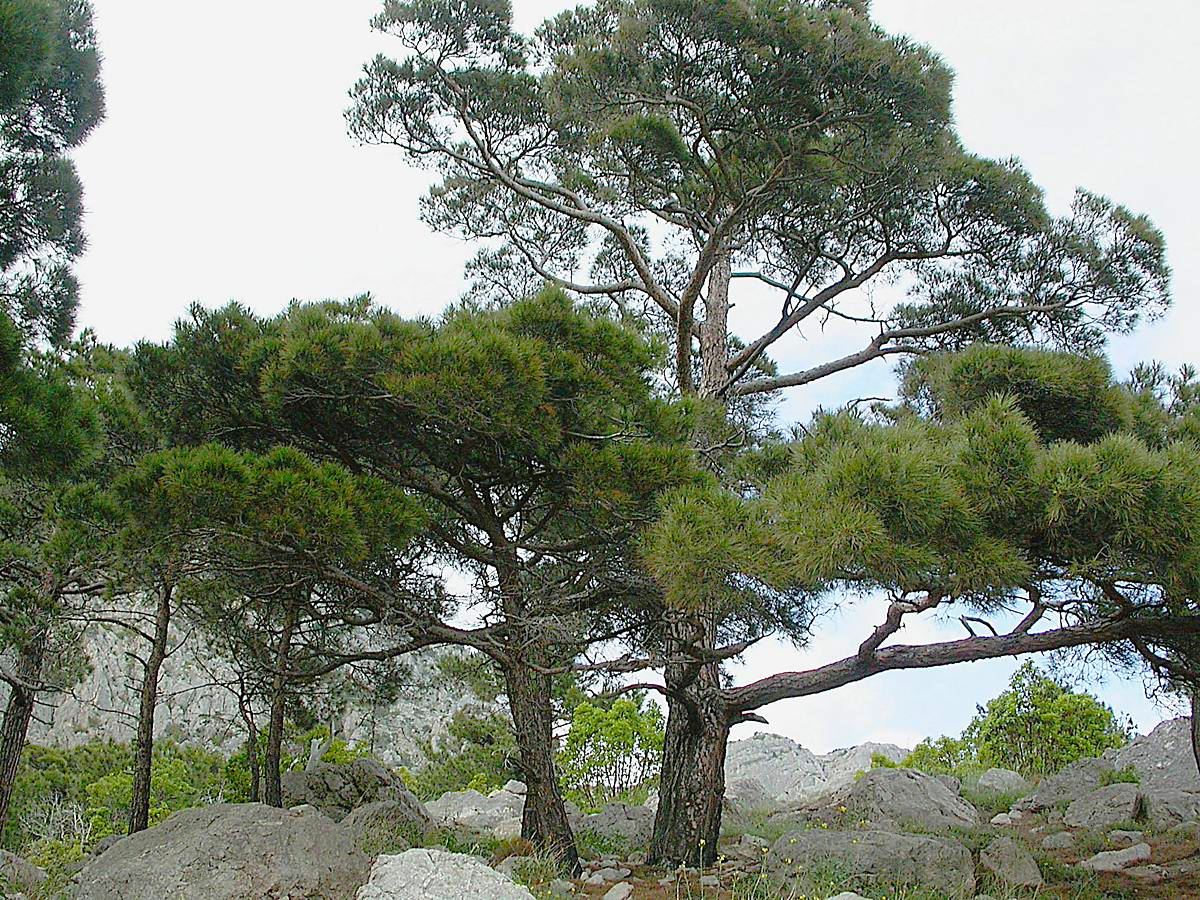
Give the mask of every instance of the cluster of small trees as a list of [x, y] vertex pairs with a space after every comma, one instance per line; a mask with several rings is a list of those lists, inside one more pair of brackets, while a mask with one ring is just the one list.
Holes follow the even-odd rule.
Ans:
[[[661, 749], [629, 735], [631, 752], [663, 754], [652, 862], [706, 862], [716, 853], [728, 732], [779, 699], [812, 695], [887, 671], [1073, 648], [1098, 648], [1120, 664], [1147, 664], [1175, 685], [1199, 684], [1200, 422], [1193, 381], [1146, 369], [1118, 384], [1099, 354], [1105, 336], [1162, 311], [1169, 299], [1163, 239], [1146, 219], [1083, 191], [1066, 217], [1053, 217], [1017, 162], [984, 160], [963, 150], [950, 122], [950, 72], [928, 49], [881, 31], [858, 0], [731, 5], [710, 0], [608, 0], [550, 19], [531, 37], [513, 32], [508, 4], [494, 0], [388, 0], [374, 25], [397, 39], [403, 58], [374, 60], [354, 90], [349, 126], [358, 139], [395, 145], [442, 177], [421, 208], [429, 224], [479, 242], [468, 299], [435, 321], [407, 320], [365, 299], [292, 305], [276, 316], [195, 307], [166, 344], [116, 350], [32, 324], [62, 319], [48, 304], [8, 303], [0, 432], [0, 589], [10, 698], [0, 742], [0, 820], [36, 695], [56, 686], [76, 628], [108, 620], [144, 645], [131, 829], [146, 827], [157, 683], [173, 622], [186, 620], [239, 668], [244, 696], [268, 708], [261, 798], [280, 804], [280, 745], [289, 698], [343, 667], [387, 666], [426, 646], [468, 647], [495, 667], [507, 699], [526, 799], [522, 836], [578, 864], [555, 761], [553, 679], [570, 673], [649, 674], [618, 689], [659, 691], [668, 709]], [[734, 686], [722, 668], [768, 634], [809, 642], [824, 613], [853, 595], [884, 600], [880, 623], [848, 659]], [[766, 402], [774, 393], [888, 357], [906, 360], [901, 398], [871, 411], [824, 412], [789, 437], [772, 431]], [[832, 317], [863, 332], [863, 348], [781, 374], [767, 353], [783, 338]], [[778, 320], [756, 337], [737, 334], [730, 289], [735, 275], [779, 291]], [[913, 616], [956, 615], [966, 637], [913, 647], [892, 640]], [[888, 278], [904, 290], [887, 309], [864, 303], [856, 289]], [[623, 757], [587, 774], [598, 791], [625, 778]], [[137, 600], [144, 614], [113, 613], [115, 599]]]

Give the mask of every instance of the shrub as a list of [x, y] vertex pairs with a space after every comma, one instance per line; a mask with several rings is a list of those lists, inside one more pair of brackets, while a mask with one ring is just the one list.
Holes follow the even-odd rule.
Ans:
[[1140, 777], [1133, 765], [1129, 765], [1120, 769], [1107, 770], [1102, 773], [1100, 779], [1101, 786], [1107, 786], [1118, 783], [1125, 783], [1140, 784]]
[[501, 713], [483, 717], [460, 712], [450, 721], [446, 746], [436, 748], [428, 743], [422, 749], [429, 762], [417, 772], [402, 771], [401, 775], [410, 789], [423, 801], [435, 799], [448, 791], [461, 791], [469, 788], [485, 793], [500, 787], [509, 780], [521, 778], [518, 765], [516, 743], [507, 719]]
[[585, 809], [597, 809], [617, 799], [632, 799], [638, 794], [644, 796], [657, 781], [661, 766], [664, 737], [663, 718], [658, 706], [645, 704], [644, 698], [619, 698], [607, 708], [585, 701], [576, 706], [564, 747], [559, 756], [559, 763], [567, 797]]

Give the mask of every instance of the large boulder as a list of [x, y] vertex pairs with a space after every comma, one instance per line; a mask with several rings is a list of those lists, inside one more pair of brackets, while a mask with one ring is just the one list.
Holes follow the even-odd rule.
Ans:
[[1190, 718], [1177, 718], [1162, 722], [1146, 735], [1137, 737], [1123, 748], [1105, 753], [1105, 758], [1118, 770], [1132, 765], [1137, 772], [1143, 789], [1200, 792], [1200, 772], [1191, 746]]
[[978, 788], [998, 794], [1015, 794], [1024, 795], [1030, 790], [1031, 786], [1029, 782], [1017, 772], [1001, 768], [990, 768], [978, 779]]
[[418, 848], [397, 855], [381, 856], [371, 868], [369, 880], [357, 891], [356, 900], [461, 900], [465, 898], [487, 898], [491, 900], [533, 900], [533, 895], [525, 888], [516, 884], [475, 857], [438, 849]]
[[1036, 812], [1057, 807], [1061, 804], [1069, 803], [1100, 787], [1103, 775], [1114, 770], [1109, 760], [1094, 758], [1085, 758], [1072, 763], [1055, 775], [1042, 779], [1034, 791], [1014, 804], [1015, 810]]
[[1148, 809], [1147, 802], [1138, 785], [1127, 783], [1116, 783], [1090, 792], [1075, 800], [1067, 808], [1064, 815], [1064, 822], [1068, 827], [1099, 829], [1144, 817]]
[[1183, 824], [1200, 822], [1200, 792], [1163, 789], [1153, 789], [1144, 792], [1149, 820], [1155, 825], [1162, 828], [1172, 828]]
[[803, 829], [783, 835], [776, 841], [767, 857], [767, 869], [778, 879], [789, 881], [803, 875], [803, 869], [819, 862], [830, 862], [851, 878], [863, 875], [873, 883], [884, 881], [900, 885], [924, 886], [955, 896], [972, 896], [975, 888], [974, 866], [970, 852], [958, 842], [933, 837], [867, 830], [845, 830]]
[[589, 831], [606, 838], [624, 843], [633, 848], [645, 847], [649, 842], [653, 828], [655, 812], [643, 806], [636, 806], [623, 803], [612, 803], [605, 807], [598, 813], [583, 817], [578, 826], [578, 831]]
[[217, 804], [174, 813], [162, 824], [130, 836], [90, 862], [74, 879], [72, 896], [78, 900], [252, 900], [319, 897], [325, 900], [350, 900], [370, 872], [370, 859], [354, 847], [348, 832], [317, 812], [298, 813], [258, 804]]
[[500, 839], [519, 837], [526, 792], [525, 785], [516, 781], [511, 781], [499, 789], [486, 796], [477, 791], [469, 790], [447, 793], [426, 805], [426, 810], [436, 825], [463, 830]]
[[880, 768], [866, 773], [859, 779], [834, 791], [818, 800], [780, 813], [772, 819], [779, 822], [821, 822], [827, 825], [868, 825], [875, 828], [899, 831], [917, 829], [924, 831], [943, 831], [958, 827], [967, 828], [978, 824], [978, 811], [938, 779], [915, 770]]
[[382, 853], [393, 853], [407, 849], [415, 843], [419, 843], [431, 826], [431, 821], [422, 805], [396, 800], [382, 800], [359, 807], [342, 820], [341, 825], [350, 832], [357, 847], [372, 856]]
[[414, 819], [426, 816], [420, 801], [411, 793], [397, 774], [377, 761], [369, 758], [362, 758], [345, 765], [320, 763], [306, 771], [291, 771], [283, 774], [281, 781], [284, 806], [310, 805], [335, 821], [342, 821], [351, 811], [367, 804], [388, 800], [400, 803], [408, 807]]
[[983, 868], [992, 873], [1003, 883], [1009, 886], [1036, 888], [1041, 887], [1044, 881], [1037, 863], [1029, 851], [1010, 836], [1004, 835], [996, 839], [980, 852], [980, 862]]

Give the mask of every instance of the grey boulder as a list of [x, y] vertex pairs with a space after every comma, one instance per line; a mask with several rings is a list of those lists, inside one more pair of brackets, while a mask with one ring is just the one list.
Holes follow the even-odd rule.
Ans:
[[16, 854], [6, 850], [0, 849], [0, 890], [7, 889], [14, 889], [30, 893], [34, 892], [47, 877], [45, 871]]
[[1001, 768], [990, 768], [979, 778], [978, 787], [984, 790], [1000, 794], [1019, 794], [1023, 795], [1029, 792], [1031, 785], [1025, 778], [1015, 771]]
[[643, 806], [638, 806], [621, 803], [613, 803], [603, 808], [600, 812], [584, 817], [579, 825], [579, 831], [589, 831], [604, 837], [624, 842], [632, 847], [642, 847], [649, 843], [655, 816], [654, 811]]
[[1162, 722], [1146, 735], [1138, 737], [1119, 750], [1106, 752], [1105, 757], [1117, 770], [1132, 765], [1139, 775], [1141, 786], [1147, 790], [1171, 790], [1200, 792], [1200, 773], [1192, 750], [1189, 718], [1183, 717]]
[[1026, 848], [1009, 836], [1003, 836], [996, 839], [980, 853], [980, 861], [983, 868], [991, 872], [1001, 881], [1009, 886], [1037, 888], [1043, 885], [1044, 881], [1036, 861]]
[[533, 900], [533, 895], [526, 889], [490, 867], [477, 857], [429, 848], [417, 848], [395, 855], [380, 856], [371, 868], [369, 880], [358, 889], [355, 900], [461, 900], [465, 898], [487, 898], [491, 900]]
[[803, 868], [819, 861], [832, 862], [850, 877], [866, 876], [874, 882], [885, 881], [900, 885], [924, 886], [956, 896], [975, 891], [974, 863], [966, 848], [954, 841], [931, 837], [870, 830], [846, 830], [804, 829], [783, 835], [773, 845], [766, 862], [768, 870], [777, 878], [786, 882], [803, 876]]
[[345, 765], [321, 763], [306, 771], [292, 771], [284, 773], [281, 780], [284, 806], [310, 805], [335, 821], [340, 821], [358, 807], [384, 800], [398, 801], [412, 808], [414, 815], [423, 807], [395, 772], [375, 760], [363, 757]]
[[387, 852], [393, 853], [408, 849], [413, 843], [419, 843], [432, 824], [423, 806], [414, 799], [413, 803], [403, 800], [383, 800], [360, 806], [342, 820], [341, 826], [350, 832], [356, 846], [371, 855]]
[[1080, 863], [1081, 868], [1096, 873], [1108, 873], [1121, 871], [1137, 863], [1146, 862], [1151, 859], [1151, 847], [1145, 843], [1140, 843], [1131, 847], [1119, 850], [1101, 852]]
[[898, 830], [920, 829], [930, 831], [942, 831], [973, 826], [978, 823], [978, 811], [937, 778], [913, 770], [881, 768], [867, 772], [859, 779], [837, 790], [816, 802], [786, 814], [784, 821], [821, 821], [827, 823], [868, 825], [875, 828]]
[[353, 846], [348, 832], [320, 814], [292, 812], [259, 804], [217, 804], [177, 812], [159, 825], [126, 838], [89, 863], [75, 878], [72, 896], [78, 900], [262, 900], [266, 898], [320, 897], [324, 900], [349, 900], [368, 875], [371, 861]]
[[1144, 816], [1148, 804], [1138, 785], [1127, 783], [1117, 783], [1091, 791], [1070, 804], [1064, 813], [1064, 822], [1067, 826], [1094, 829], [1102, 829], [1123, 822], [1131, 821]]
[[1104, 773], [1112, 771], [1113, 767], [1109, 761], [1097, 758], [1085, 758], [1072, 763], [1055, 775], [1042, 779], [1034, 791], [1014, 804], [1014, 810], [1035, 812], [1054, 808], [1064, 802], [1071, 802], [1100, 787]]

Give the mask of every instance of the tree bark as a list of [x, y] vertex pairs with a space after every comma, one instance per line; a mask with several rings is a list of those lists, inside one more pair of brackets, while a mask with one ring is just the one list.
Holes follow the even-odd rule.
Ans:
[[553, 854], [571, 872], [579, 871], [579, 858], [556, 775], [553, 754], [553, 714], [550, 676], [539, 673], [517, 661], [506, 665], [503, 670], [526, 789], [526, 795], [522, 823], [522, 837], [542, 849]]
[[166, 660], [173, 591], [171, 586], [165, 584], [160, 588], [155, 617], [155, 628], [150, 652], [147, 658], [140, 694], [140, 705], [134, 749], [133, 781], [128, 832], [132, 834], [148, 828], [151, 793], [154, 728], [158, 685], [162, 664]]
[[731, 270], [730, 252], [727, 248], [719, 251], [708, 277], [705, 301], [705, 319], [700, 328], [701, 379], [700, 394], [706, 397], [718, 397], [727, 380], [729, 293]]
[[1200, 687], [1192, 688], [1191, 695], [1191, 737], [1193, 753], [1197, 763], [1198, 769], [1200, 769]]
[[[724, 786], [724, 763], [731, 720], [720, 688], [720, 663], [688, 663], [683, 644], [695, 645], [697, 619], [690, 616], [669, 624], [668, 661], [664, 671], [668, 710], [657, 811], [648, 856], [650, 864], [669, 866], [707, 866], [716, 860]], [[705, 643], [712, 643], [711, 629], [699, 625]]]
[[0, 834], [6, 826], [12, 794], [38, 692], [32, 687], [41, 680], [48, 635], [46, 628], [38, 628], [26, 643], [21, 646], [18, 652], [15, 669], [16, 678], [21, 684], [11, 684], [11, 692], [0, 729]]
[[275, 672], [272, 679], [270, 715], [264, 765], [264, 802], [269, 806], [282, 807], [281, 768], [281, 748], [284, 728], [287, 681], [286, 674], [289, 667], [291, 644], [298, 617], [298, 608], [293, 602], [287, 608], [275, 661]]

